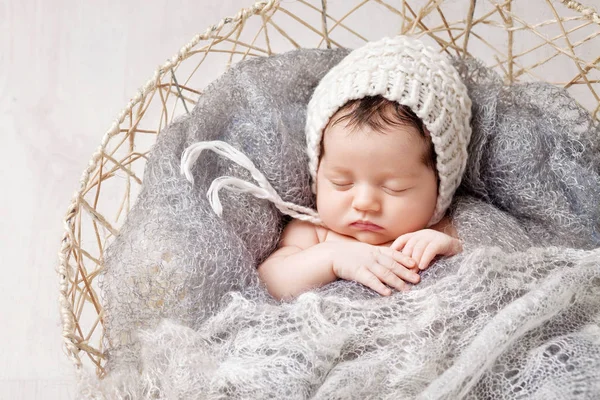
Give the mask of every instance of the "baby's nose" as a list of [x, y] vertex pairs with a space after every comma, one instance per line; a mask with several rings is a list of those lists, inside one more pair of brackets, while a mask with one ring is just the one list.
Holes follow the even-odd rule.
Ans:
[[352, 206], [357, 210], [364, 211], [380, 211], [380, 201], [377, 192], [374, 188], [362, 186], [363, 187], [355, 187], [355, 194], [353, 200]]

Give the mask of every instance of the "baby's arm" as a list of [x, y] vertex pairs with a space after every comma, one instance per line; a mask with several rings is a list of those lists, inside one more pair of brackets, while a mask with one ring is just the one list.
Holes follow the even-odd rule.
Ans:
[[293, 220], [284, 230], [279, 248], [258, 267], [259, 276], [272, 296], [279, 299], [293, 297], [305, 291], [333, 282], [338, 278], [356, 281], [384, 295], [388, 295], [392, 292], [386, 285], [401, 290], [405, 288], [405, 280], [416, 284], [421, 277], [409, 269], [416, 267], [416, 262], [403, 254], [388, 247], [375, 246], [357, 241], [332, 241], [320, 243], [314, 226], [309, 223]]
[[294, 297], [307, 290], [335, 281], [337, 277], [333, 271], [330, 258], [325, 243], [319, 243], [315, 227], [310, 223], [297, 220], [293, 220], [285, 228], [277, 250], [268, 257], [258, 268], [259, 277], [266, 285], [267, 289], [272, 296], [278, 299]]

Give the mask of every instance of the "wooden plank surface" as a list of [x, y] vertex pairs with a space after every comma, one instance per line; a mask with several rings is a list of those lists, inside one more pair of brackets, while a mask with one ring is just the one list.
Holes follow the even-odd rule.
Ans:
[[61, 329], [58, 308], [58, 278], [55, 271], [63, 217], [83, 170], [105, 131], [141, 85], [152, 75], [156, 67], [174, 54], [198, 32], [254, 2], [213, 0], [197, 1], [138, 0], [105, 2], [56, 0], [0, 0], [0, 272], [0, 317], [3, 327], [0, 333], [0, 399], [71, 399], [75, 395], [74, 370], [61, 348]]

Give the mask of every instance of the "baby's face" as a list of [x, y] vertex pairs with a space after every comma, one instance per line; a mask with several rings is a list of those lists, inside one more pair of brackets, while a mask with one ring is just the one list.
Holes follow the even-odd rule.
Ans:
[[[336, 232], [373, 245], [386, 244], [403, 234], [425, 228], [432, 217], [436, 206], [438, 185], [435, 172], [422, 161], [429, 146], [413, 126], [389, 127], [383, 133], [373, 132], [368, 126], [355, 128], [351, 133], [343, 122], [326, 128], [323, 141], [323, 152], [317, 173], [317, 210], [326, 227]], [[368, 221], [376, 226], [360, 224], [361, 221]]]

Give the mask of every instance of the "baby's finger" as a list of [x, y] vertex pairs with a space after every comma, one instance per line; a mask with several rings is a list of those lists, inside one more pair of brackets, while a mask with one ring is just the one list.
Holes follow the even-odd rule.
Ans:
[[[419, 275], [420, 270], [421, 271], [418, 267], [418, 266], [414, 268], [409, 269], [411, 270], [410, 271], [418, 275]], [[419, 280], [420, 282], [420, 277]]]
[[[394, 287], [397, 287], [391, 282], [396, 282], [396, 277], [402, 280], [414, 283], [418, 283], [420, 280], [420, 276], [414, 271], [401, 265], [392, 258], [383, 254], [379, 254], [376, 260], [376, 265], [371, 269], [373, 273], [385, 283]], [[385, 268], [385, 270], [378, 268], [377, 264]], [[390, 272], [394, 276], [392, 277], [387, 276]], [[417, 267], [417, 263], [413, 266]]]
[[434, 243], [430, 243], [425, 250], [420, 260], [418, 268], [421, 270], [425, 270], [429, 266], [433, 259], [437, 256], [439, 252], [437, 247]]
[[414, 245], [411, 256], [419, 265], [420, 267], [421, 263], [421, 259], [424, 252], [430, 242], [423, 240], [421, 240]]
[[395, 250], [401, 250], [406, 244], [410, 238], [412, 234], [405, 234], [400, 236], [394, 241], [390, 247], [391, 248]]
[[402, 249], [402, 253], [413, 258], [414, 259], [418, 262], [419, 261], [414, 258], [416, 257], [412, 257], [414, 247], [418, 241], [416, 237], [411, 237], [406, 243]]
[[369, 268], [373, 274], [377, 276], [380, 281], [397, 290], [401, 291], [406, 290], [406, 285], [404, 281], [398, 277], [398, 275], [386, 266], [378, 263], [375, 263]]
[[409, 256], [399, 251], [394, 250], [390, 248], [382, 248], [380, 252], [392, 259], [396, 262], [401, 264], [405, 266], [410, 269], [418, 266], [417, 262]]
[[370, 269], [366, 268], [360, 268], [357, 272], [355, 279], [357, 282], [362, 284], [370, 288], [375, 291], [384, 296], [388, 296], [391, 294], [391, 290], [387, 286], [383, 284], [380, 280]]

